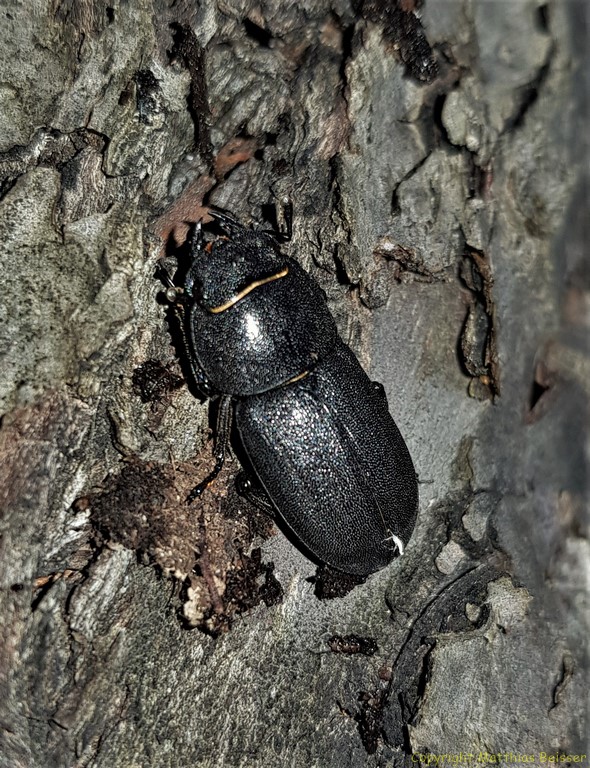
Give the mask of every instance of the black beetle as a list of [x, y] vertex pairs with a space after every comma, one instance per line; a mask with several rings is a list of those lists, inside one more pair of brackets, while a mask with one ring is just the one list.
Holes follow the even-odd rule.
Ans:
[[366, 575], [381, 568], [402, 552], [414, 528], [418, 503], [417, 477], [405, 443], [390, 414], [383, 386], [370, 380], [351, 351], [340, 339], [322, 290], [297, 262], [281, 253], [278, 235], [250, 230], [226, 214], [210, 211], [226, 235], [205, 242], [200, 224], [195, 227], [191, 250], [191, 263], [182, 288], [177, 288], [166, 274], [168, 298], [179, 306], [188, 359], [198, 387], [206, 396], [220, 396], [215, 448], [216, 464], [211, 475], [190, 493], [189, 502], [198, 497], [220, 471], [224, 461], [233, 416], [254, 477], [241, 483], [243, 492], [260, 505], [277, 512], [305, 550], [317, 560], [346, 573]]

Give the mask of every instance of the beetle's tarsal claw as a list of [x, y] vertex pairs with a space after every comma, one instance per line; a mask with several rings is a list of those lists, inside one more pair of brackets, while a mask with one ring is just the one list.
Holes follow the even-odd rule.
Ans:
[[211, 483], [204, 481], [193, 488], [188, 495], [186, 499], [186, 503], [190, 505], [193, 502], [201, 496], [204, 491]]
[[216, 463], [211, 473], [200, 483], [192, 489], [187, 498], [187, 504], [189, 504], [201, 496], [204, 491], [212, 484], [223, 468], [225, 459], [225, 452], [216, 455]]

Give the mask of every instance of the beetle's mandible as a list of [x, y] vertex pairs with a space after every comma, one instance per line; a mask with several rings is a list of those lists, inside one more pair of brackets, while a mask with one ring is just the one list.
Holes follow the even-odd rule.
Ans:
[[247, 228], [226, 214], [210, 211], [226, 235], [205, 241], [201, 226], [197, 224], [191, 245], [191, 262], [183, 285], [177, 288], [167, 275], [168, 297], [178, 307], [189, 362], [198, 388], [207, 396], [220, 398], [215, 447], [216, 466], [208, 478], [190, 493], [189, 502], [198, 497], [220, 471], [224, 461], [233, 418], [254, 476], [241, 481], [242, 491], [280, 517], [304, 551], [314, 559], [346, 573], [364, 576], [381, 568], [403, 552], [414, 527], [418, 504], [417, 478], [408, 449], [389, 412], [383, 386], [370, 380], [347, 345], [341, 340], [320, 287], [294, 260], [282, 254], [277, 236]]

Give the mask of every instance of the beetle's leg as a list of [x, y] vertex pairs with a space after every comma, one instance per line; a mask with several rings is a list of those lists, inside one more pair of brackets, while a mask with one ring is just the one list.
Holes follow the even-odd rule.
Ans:
[[194, 259], [194, 257], [198, 251], [202, 250], [203, 246], [204, 238], [202, 227], [202, 220], [200, 220], [195, 223], [192, 234], [190, 245], [191, 255]]
[[239, 221], [229, 214], [219, 209], [209, 208], [208, 213], [211, 217], [220, 223], [221, 227], [227, 231], [230, 236], [244, 230], [245, 226]]
[[214, 468], [210, 474], [190, 492], [187, 498], [187, 503], [191, 503], [197, 498], [201, 496], [204, 491], [215, 479], [223, 467], [225, 460], [226, 453], [229, 442], [233, 413], [232, 408], [232, 396], [224, 395], [220, 399], [216, 430], [216, 435], [214, 453], [216, 461]]
[[[188, 328], [187, 309], [189, 310], [193, 301], [193, 288], [194, 284], [193, 267], [191, 266], [184, 280], [184, 291], [176, 287], [176, 295], [173, 302], [175, 309], [185, 354], [185, 358], [188, 362], [193, 379], [199, 390], [205, 397], [210, 397], [214, 391], [205, 372], [200, 366], [193, 353], [193, 346], [190, 341]], [[193, 264], [198, 254], [203, 250], [204, 239], [202, 223], [199, 219], [195, 224], [191, 235], [189, 244], [191, 260]]]
[[205, 397], [210, 397], [213, 393], [213, 389], [205, 372], [200, 365], [192, 351], [193, 347], [188, 336], [187, 325], [186, 301], [181, 294], [180, 300], [174, 304], [184, 352], [184, 357], [188, 362], [193, 379], [199, 390]]
[[235, 483], [238, 494], [246, 499], [255, 506], [265, 513], [274, 518], [275, 514], [274, 509], [264, 489], [249, 475], [243, 470], [237, 475]]
[[261, 230], [262, 233], [269, 235], [276, 241], [280, 243], [287, 242], [292, 239], [293, 207], [291, 199], [288, 195], [283, 195], [275, 202], [276, 228], [272, 230]]
[[[169, 273], [159, 261], [156, 268], [158, 276], [166, 287], [166, 297], [173, 309], [181, 336], [185, 357], [189, 364], [190, 370], [197, 388], [204, 396], [209, 397], [213, 394], [213, 390], [205, 373], [191, 353], [192, 348], [187, 333], [186, 310], [186, 294], [182, 289], [175, 285]], [[193, 240], [192, 248], [199, 248], [202, 241], [202, 237], [200, 223], [198, 223]]]
[[195, 383], [200, 392], [206, 397], [210, 397], [213, 393], [213, 389], [206, 374], [197, 361], [191, 351], [192, 347], [187, 334], [185, 306], [183, 302], [178, 302], [174, 305], [176, 311], [179, 329], [185, 354], [184, 357], [188, 361], [191, 373]]
[[169, 272], [163, 265], [161, 260], [159, 260], [156, 265], [156, 275], [166, 287], [166, 299], [170, 304], [175, 305], [179, 300], [183, 293], [183, 289], [175, 285]]
[[259, 229], [255, 228], [258, 233], [268, 235], [273, 238], [276, 242], [280, 243], [289, 242], [292, 238], [293, 208], [291, 199], [288, 195], [284, 195], [276, 200], [275, 205], [276, 226], [272, 229]]
[[[166, 287], [166, 296], [170, 304], [174, 304], [181, 303], [185, 294], [191, 297], [193, 282], [190, 269], [185, 280], [185, 288], [175, 285], [169, 272], [163, 265], [161, 259], [157, 262], [156, 269], [157, 275]], [[203, 248], [204, 238], [202, 228], [202, 221], [197, 221], [194, 226], [190, 238], [189, 246], [191, 261], [194, 261], [195, 257]]]
[[190, 353], [190, 347], [188, 343], [184, 329], [182, 326], [181, 334], [186, 352], [185, 357], [188, 361], [191, 374], [199, 391], [204, 397], [208, 398], [215, 394], [215, 392], [205, 372]]
[[179, 328], [185, 353], [184, 357], [188, 362], [193, 379], [199, 390], [205, 397], [210, 397], [214, 391], [205, 372], [196, 359], [192, 351], [193, 348], [188, 337], [187, 330], [186, 315], [184, 303], [180, 302], [175, 305], [177, 313], [178, 323]]
[[277, 222], [281, 238], [285, 241], [290, 241], [292, 238], [293, 212], [293, 204], [291, 198], [285, 194], [280, 197], [277, 201], [276, 207], [277, 209]]
[[203, 249], [204, 237], [202, 227], [202, 223], [199, 219], [195, 224], [190, 236], [189, 249], [191, 262], [191, 266], [186, 275], [184, 282], [186, 295], [191, 298], [193, 297], [193, 293], [194, 279], [193, 270], [196, 258]]

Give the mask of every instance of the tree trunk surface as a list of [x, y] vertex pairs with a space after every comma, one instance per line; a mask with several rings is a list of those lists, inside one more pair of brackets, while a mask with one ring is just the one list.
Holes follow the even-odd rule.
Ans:
[[[1, 351], [1, 548], [0, 765], [9, 768], [172, 766], [298, 767], [395, 766], [449, 762], [514, 764], [588, 753], [588, 457], [589, 329], [587, 96], [589, 91], [587, 12], [584, 1], [359, 0], [160, 2], [6, 0], [2, 5], [0, 115]], [[233, 489], [240, 461], [234, 457], [202, 498], [188, 507], [185, 496], [213, 467], [210, 404], [195, 396], [156, 264], [182, 268], [188, 228], [216, 204], [246, 223], [271, 228], [274, 201], [288, 194], [294, 203], [294, 237], [285, 247], [324, 288], [342, 336], [387, 394], [390, 410], [409, 446], [419, 478], [420, 508], [416, 529], [404, 556], [358, 585], [312, 564], [278, 528]]]

